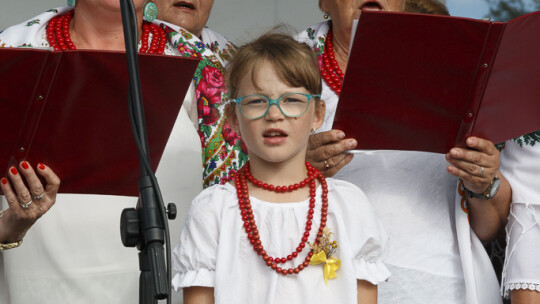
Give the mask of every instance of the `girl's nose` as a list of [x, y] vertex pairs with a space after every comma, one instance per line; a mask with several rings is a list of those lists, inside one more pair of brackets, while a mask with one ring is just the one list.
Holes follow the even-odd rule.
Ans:
[[284, 119], [284, 116], [277, 104], [271, 104], [269, 108], [266, 115], [266, 119], [269, 120], [277, 120]]

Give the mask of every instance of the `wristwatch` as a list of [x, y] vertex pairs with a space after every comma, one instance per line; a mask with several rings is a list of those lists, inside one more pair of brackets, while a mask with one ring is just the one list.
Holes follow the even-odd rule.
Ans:
[[482, 193], [481, 194], [475, 193], [464, 187], [464, 190], [467, 196], [467, 197], [472, 198], [472, 197], [486, 200], [493, 198], [497, 193], [500, 185], [500, 178], [496, 175], [495, 175], [487, 189]]
[[22, 240], [19, 240], [21, 241], [10, 243], [0, 243], [0, 252], [4, 251], [5, 250], [12, 249], [20, 246], [22, 242]]

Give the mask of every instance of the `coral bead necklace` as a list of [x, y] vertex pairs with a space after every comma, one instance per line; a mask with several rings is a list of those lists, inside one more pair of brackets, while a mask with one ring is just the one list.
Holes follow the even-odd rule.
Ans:
[[322, 55], [322, 62], [320, 67], [321, 75], [329, 87], [339, 96], [341, 92], [342, 85], [344, 78], [344, 74], [340, 68], [338, 63], [335, 58], [332, 40], [333, 38], [333, 33], [331, 29], [327, 36], [325, 43], [324, 51]]
[[[46, 33], [49, 44], [55, 51], [64, 50], [75, 50], [76, 47], [71, 40], [69, 30], [69, 25], [73, 15], [73, 10], [65, 14], [51, 19], [47, 26]], [[140, 53], [163, 54], [166, 44], [166, 34], [162, 28], [153, 24], [144, 21], [142, 27], [142, 33]], [[153, 36], [150, 43], [150, 32]]]
[[[328, 189], [326, 181], [321, 172], [306, 162], [306, 168], [308, 172], [308, 177], [299, 183], [287, 186], [276, 186], [268, 184], [258, 180], [251, 175], [250, 170], [250, 164], [248, 161], [245, 166], [239, 171], [235, 179], [235, 183], [240, 210], [244, 224], [244, 228], [255, 252], [260, 255], [266, 265], [278, 273], [284, 275], [297, 274], [309, 265], [313, 253], [311, 250], [301, 263], [294, 268], [282, 268], [277, 265], [297, 258], [304, 248], [308, 240], [313, 222], [315, 203], [316, 187], [316, 183], [315, 179], [318, 179], [322, 188], [322, 197], [321, 220], [314, 244], [318, 244], [323, 236], [323, 231], [326, 225], [328, 206]], [[255, 186], [268, 191], [273, 191], [279, 193], [295, 191], [309, 185], [310, 191], [309, 208], [305, 228], [305, 232], [301, 235], [301, 240], [295, 251], [286, 257], [272, 257], [267, 254], [263, 247], [255, 220], [249, 197], [248, 186], [248, 180]]]

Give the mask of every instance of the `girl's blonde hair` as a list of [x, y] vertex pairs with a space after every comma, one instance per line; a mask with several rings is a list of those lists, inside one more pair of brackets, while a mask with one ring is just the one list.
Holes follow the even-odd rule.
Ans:
[[263, 63], [267, 62], [273, 66], [275, 72], [282, 81], [292, 87], [303, 87], [312, 94], [320, 94], [322, 90], [321, 78], [316, 58], [311, 48], [307, 45], [296, 41], [290, 35], [278, 32], [276, 28], [259, 37], [255, 40], [240, 47], [236, 52], [233, 58], [228, 64], [226, 73], [227, 85], [230, 98], [237, 98], [241, 78], [251, 71], [252, 81], [257, 87], [255, 76], [255, 72]]

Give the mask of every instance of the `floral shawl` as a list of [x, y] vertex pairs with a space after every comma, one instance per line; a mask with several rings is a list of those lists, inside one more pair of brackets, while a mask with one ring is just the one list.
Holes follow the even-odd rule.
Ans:
[[197, 58], [201, 60], [194, 75], [193, 79], [196, 90], [198, 121], [198, 133], [200, 137], [202, 147], [203, 177], [203, 186], [207, 187], [216, 184], [223, 184], [231, 180], [237, 170], [243, 166], [247, 160], [246, 148], [241, 143], [239, 135], [235, 133], [226, 121], [224, 113], [225, 105], [228, 98], [228, 94], [224, 79], [224, 67], [230, 59], [236, 47], [220, 35], [206, 28], [202, 32], [203, 41], [189, 32], [177, 26], [163, 22], [160, 25], [165, 29], [169, 40], [182, 56], [186, 57]]

